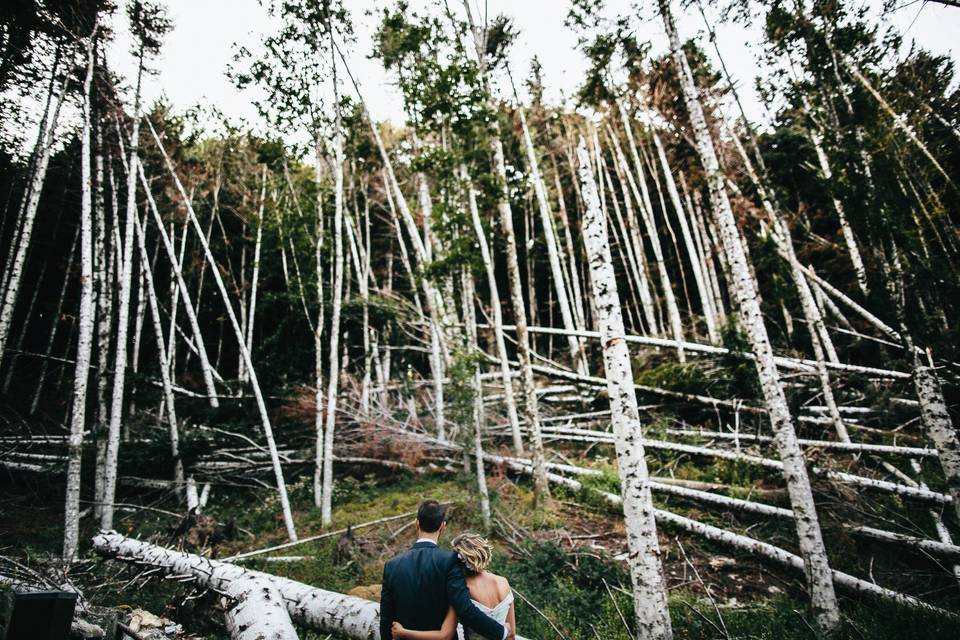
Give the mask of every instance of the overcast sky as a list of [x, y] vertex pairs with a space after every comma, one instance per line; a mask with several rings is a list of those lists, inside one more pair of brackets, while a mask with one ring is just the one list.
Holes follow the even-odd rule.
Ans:
[[[153, 64], [158, 73], [145, 81], [144, 93], [148, 101], [164, 96], [178, 109], [213, 105], [232, 119], [244, 119], [259, 128], [260, 123], [249, 92], [239, 92], [224, 74], [238, 43], [255, 51], [264, 34], [271, 33], [275, 26], [258, 0], [166, 0], [175, 29], [166, 38], [162, 53]], [[526, 77], [531, 59], [536, 54], [542, 62], [548, 100], [558, 101], [561, 95], [573, 95], [587, 65], [576, 48], [576, 35], [563, 25], [570, 0], [486, 0], [489, 16], [503, 13], [512, 17], [520, 32], [510, 62], [515, 77]], [[883, 15], [882, 0], [857, 0], [858, 5], [869, 7], [873, 19], [883, 25], [893, 25], [906, 35], [906, 48], [914, 38], [920, 46], [938, 53], [948, 53], [956, 60], [960, 60], [960, 10], [920, 0], [902, 0], [900, 8]], [[393, 0], [345, 0], [357, 28], [357, 42], [349, 56], [351, 68], [361, 80], [365, 97], [375, 118], [403, 122], [400, 95], [376, 60], [370, 60], [371, 38], [380, 8], [393, 4]], [[764, 72], [759, 63], [760, 25], [749, 28], [736, 24], [716, 24], [720, 49], [745, 98], [751, 119], [764, 120], [766, 115], [754, 92], [754, 77]], [[128, 52], [131, 40], [122, 16], [115, 26], [117, 37], [108, 54], [112, 67], [130, 81], [135, 77], [135, 61]], [[667, 48], [660, 21], [651, 14], [638, 30], [638, 40], [651, 42], [654, 56]], [[704, 23], [698, 13], [692, 10], [678, 17], [681, 37], [688, 38], [704, 33]], [[632, 13], [630, 0], [606, 0], [608, 15]], [[414, 9], [429, 5], [435, 0], [409, 0]], [[456, 11], [461, 3], [449, 0]]]

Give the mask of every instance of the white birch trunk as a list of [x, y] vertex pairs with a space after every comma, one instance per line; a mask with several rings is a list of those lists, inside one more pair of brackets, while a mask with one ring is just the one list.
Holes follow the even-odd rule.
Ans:
[[540, 430], [538, 401], [531, 362], [530, 347], [522, 290], [523, 285], [519, 267], [518, 254], [511, 207], [505, 191], [507, 183], [503, 149], [499, 136], [493, 135], [490, 144], [493, 155], [494, 169], [499, 181], [499, 191], [497, 199], [497, 207], [507, 246], [507, 267], [513, 313], [516, 326], [518, 358], [522, 372], [522, 380], [525, 397], [524, 407], [527, 424], [530, 434], [536, 500], [539, 508], [549, 499], [549, 490], [544, 463], [543, 443]]
[[246, 330], [246, 346], [248, 351], [252, 353], [254, 327], [259, 281], [260, 265], [263, 229], [263, 222], [266, 194], [266, 178], [267, 168], [264, 164], [262, 171], [262, 183], [257, 223], [257, 231], [255, 244], [253, 273]]
[[815, 620], [820, 632], [827, 636], [839, 628], [840, 616], [830, 568], [802, 452], [798, 443], [789, 409], [774, 361], [771, 347], [760, 308], [759, 297], [750, 274], [739, 231], [726, 193], [724, 180], [699, 99], [696, 86], [685, 57], [673, 18], [670, 0], [659, 0], [660, 11], [669, 40], [676, 70], [680, 79], [698, 150], [710, 187], [713, 214], [720, 231], [734, 281], [731, 283], [739, 303], [741, 320], [756, 357], [757, 371], [769, 415], [775, 434], [795, 520], [800, 550], [803, 557]]
[[338, 129], [333, 142], [333, 152], [334, 194], [335, 202], [333, 235], [334, 247], [334, 274], [330, 337], [328, 345], [329, 364], [327, 384], [326, 417], [321, 449], [317, 450], [316, 474], [314, 479], [315, 487], [320, 483], [320, 497], [321, 519], [323, 526], [329, 525], [332, 520], [333, 450], [339, 385], [340, 350], [339, 341], [344, 272], [343, 240], [344, 194], [343, 175], [344, 165], [341, 134]]
[[379, 640], [379, 605], [375, 602], [312, 587], [302, 583], [200, 556], [176, 551], [126, 537], [113, 531], [105, 531], [96, 536], [93, 542], [95, 550], [103, 556], [155, 566], [168, 574], [194, 577], [198, 585], [223, 592], [229, 590], [233, 582], [251, 580], [267, 585], [279, 592], [291, 618], [298, 623], [324, 633], [336, 633], [355, 640]]
[[[865, 296], [868, 294], [869, 290], [865, 267], [856, 238], [850, 225], [842, 202], [835, 195], [832, 200], [840, 225], [842, 234], [848, 250], [858, 285]], [[810, 130], [810, 138], [813, 144], [824, 180], [829, 181], [834, 180], [829, 160], [823, 148], [821, 135], [816, 130]]]
[[513, 441], [514, 451], [519, 454], [524, 450], [510, 367], [504, 335], [503, 318], [499, 291], [492, 257], [477, 207], [476, 192], [468, 178], [465, 169], [461, 169], [463, 177], [467, 181], [468, 205], [482, 260], [485, 268], [490, 295], [491, 313], [495, 343], [500, 360], [500, 370], [504, 393], [504, 398]]
[[[518, 109], [525, 147], [535, 194], [537, 201], [546, 242], [549, 261], [560, 312], [565, 328], [572, 330], [579, 328], [575, 323], [565, 282], [564, 273], [560, 258], [557, 239], [553, 228], [552, 215], [544, 183], [522, 105], [518, 104]], [[586, 358], [583, 345], [576, 336], [568, 335], [567, 339], [572, 361], [581, 373], [588, 373]]]
[[[142, 166], [138, 166], [141, 184], [144, 190], [149, 208], [157, 228], [159, 237], [170, 264], [191, 329], [194, 346], [198, 356], [210, 406], [215, 408], [219, 406], [217, 391], [214, 382], [214, 378], [220, 379], [219, 375], [213, 368], [209, 360], [204, 340], [199, 325], [197, 311], [200, 300], [200, 291], [199, 286], [196, 306], [192, 300], [182, 270], [183, 258], [177, 256], [172, 240], [165, 228], [157, 206]], [[171, 336], [176, 329], [175, 325], [171, 324]], [[204, 237], [209, 243], [210, 232]], [[201, 271], [201, 287], [203, 271]]]
[[202, 228], [171, 161], [151, 123], [147, 120], [148, 126], [176, 187], [184, 201], [187, 212], [201, 245], [222, 299], [233, 331], [250, 377], [250, 382], [261, 419], [262, 426], [269, 451], [288, 537], [292, 540], [297, 539], [294, 523], [278, 453], [267, 408], [244, 339], [226, 288], [203, 232]]
[[591, 170], [586, 142], [581, 138], [578, 149], [581, 189], [585, 202], [583, 218], [584, 241], [590, 266], [593, 295], [598, 313], [597, 323], [601, 331], [606, 375], [621, 483], [625, 524], [630, 558], [629, 562], [634, 591], [634, 607], [637, 619], [636, 638], [669, 640], [673, 636], [667, 605], [665, 581], [662, 570], [647, 469], [641, 442], [641, 428], [637, 403], [633, 385], [633, 375], [620, 308], [620, 301], [611, 257], [605, 217], [600, 209], [597, 187]]
[[125, 225], [123, 243], [122, 263], [120, 271], [118, 321], [117, 325], [113, 383], [108, 430], [106, 434], [99, 435], [107, 441], [102, 462], [102, 479], [101, 494], [96, 498], [100, 505], [100, 526], [105, 529], [113, 528], [113, 503], [115, 498], [120, 437], [127, 359], [130, 301], [132, 285], [135, 217], [138, 213], [136, 207], [140, 113], [140, 93], [143, 70], [143, 53], [141, 48], [132, 119], [132, 130], [130, 138], [129, 159], [126, 165], [126, 182], [127, 198], [125, 210]]
[[[483, 391], [479, 364], [475, 364], [471, 384], [473, 396], [472, 430], [476, 478], [483, 526], [485, 532], [490, 532], [492, 527], [490, 502], [486, 480], [482, 439], [485, 422], [483, 399]], [[474, 305], [475, 294], [474, 279], [469, 267], [464, 267], [462, 274], [463, 317], [466, 331], [467, 345], [471, 353], [478, 351], [476, 318]], [[464, 451], [469, 448], [465, 446]]]
[[[632, 201], [625, 185], [626, 181], [624, 176], [622, 152], [614, 161], [614, 167], [620, 181], [624, 197], [627, 223], [619, 220], [621, 216], [619, 206], [613, 184], [602, 155], [598, 137], [595, 132], [592, 137], [599, 176], [602, 172], [606, 177], [611, 196], [611, 203], [621, 227], [623, 239], [623, 251], [631, 261], [635, 274], [635, 279], [648, 331], [653, 335], [659, 335], [661, 330], [657, 315], [660, 306], [655, 303], [651, 294], [655, 289], [649, 281], [648, 268], [643, 241], [637, 223]], [[600, 195], [601, 208], [603, 208], [603, 192], [601, 188]]]
[[709, 338], [712, 343], [719, 342], [720, 336], [706, 276], [702, 269], [702, 259], [699, 253], [688, 223], [686, 214], [661, 141], [656, 131], [651, 131], [653, 139], [665, 178], [668, 192], [680, 224], [682, 234], [700, 299]]
[[[676, 299], [665, 263], [662, 248], [644, 173], [640, 164], [636, 165], [637, 174], [636, 178], [627, 162], [616, 136], [610, 136], [617, 160], [622, 168], [637, 206], [653, 251], [665, 304], [672, 334], [679, 345], [683, 340], [682, 323]], [[681, 362], [685, 362], [685, 357], [682, 347], [678, 345], [678, 357]], [[632, 136], [627, 123], [628, 134]], [[625, 192], [625, 198], [629, 195]]]
[[227, 593], [231, 601], [225, 612], [226, 626], [232, 640], [297, 640], [298, 636], [292, 622], [282, 595], [276, 587], [267, 581], [250, 578], [233, 580], [227, 589]]
[[736, 134], [731, 131], [731, 136], [744, 164], [748, 174], [758, 190], [763, 206], [774, 229], [773, 238], [787, 261], [792, 279], [800, 300], [816, 362], [816, 367], [824, 402], [828, 410], [838, 438], [842, 442], [850, 443], [850, 438], [839, 411], [833, 391], [833, 386], [826, 365], [824, 343], [832, 345], [822, 316], [795, 252], [790, 228], [783, 216], [776, 210], [764, 185], [754, 169], [749, 157]]
[[81, 483], [81, 458], [86, 416], [87, 387], [93, 339], [95, 311], [93, 273], [93, 230], [90, 156], [91, 102], [91, 88], [93, 80], [97, 28], [96, 23], [87, 46], [87, 60], [86, 73], [83, 89], [83, 126], [81, 134], [81, 209], [80, 230], [81, 262], [81, 296], [79, 314], [79, 329], [69, 437], [65, 505], [63, 559], [70, 564], [76, 557], [79, 541], [79, 507]]
[[160, 369], [164, 400], [165, 414], [168, 422], [171, 448], [171, 455], [174, 461], [174, 482], [179, 491], [184, 485], [184, 468], [179, 449], [179, 429], [171, 377], [170, 356], [164, 341], [164, 334], [154, 282], [149, 262], [146, 258], [147, 250], [145, 232], [138, 219], [135, 215], [136, 230], [141, 258], [140, 263], [144, 284], [143, 288], [149, 304], [158, 355], [160, 360]]
[[27, 200], [19, 227], [15, 248], [11, 247], [12, 261], [8, 259], [8, 268], [4, 275], [5, 286], [3, 290], [2, 306], [0, 306], [0, 362], [4, 355], [23, 274], [41, 194], [53, 148], [53, 144], [60, 112], [67, 90], [66, 81], [62, 81], [56, 105], [46, 130], [38, 140], [39, 155], [26, 196]]

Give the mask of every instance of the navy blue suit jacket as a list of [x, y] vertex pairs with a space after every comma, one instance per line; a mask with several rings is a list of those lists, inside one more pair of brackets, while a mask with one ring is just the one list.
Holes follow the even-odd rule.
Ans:
[[504, 635], [504, 627], [485, 614], [472, 602], [466, 585], [462, 567], [455, 553], [439, 547], [431, 542], [418, 542], [408, 550], [398, 555], [386, 563], [383, 574], [380, 610], [380, 628], [381, 640], [391, 640], [391, 625], [396, 620], [408, 629], [426, 631], [440, 629], [450, 606], [454, 607], [462, 625], [489, 639], [500, 640]]

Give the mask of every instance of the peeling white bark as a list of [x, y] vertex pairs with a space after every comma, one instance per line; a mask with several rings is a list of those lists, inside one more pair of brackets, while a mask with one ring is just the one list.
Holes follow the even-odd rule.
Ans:
[[81, 266], [81, 296], [79, 314], [79, 329], [68, 447], [63, 558], [68, 564], [75, 559], [79, 542], [79, 506], [81, 482], [81, 457], [86, 414], [87, 389], [94, 328], [93, 237], [90, 150], [91, 108], [91, 88], [94, 72], [97, 23], [87, 45], [87, 64], [84, 85], [83, 116], [84, 120], [81, 135], [81, 205], [80, 228]]
[[633, 583], [634, 608], [637, 620], [636, 638], [670, 640], [673, 634], [667, 606], [665, 582], [661, 563], [648, 474], [641, 437], [641, 427], [637, 402], [633, 386], [633, 374], [629, 351], [624, 338], [625, 334], [605, 218], [601, 210], [597, 188], [590, 164], [586, 142], [581, 138], [577, 151], [579, 162], [579, 174], [585, 205], [583, 216], [583, 233], [591, 275], [591, 284], [603, 346], [604, 362], [618, 462], [626, 532], [630, 558], [629, 564]]
[[233, 580], [227, 590], [231, 602], [225, 611], [226, 625], [232, 640], [297, 640], [298, 636], [292, 622], [282, 595], [274, 585], [267, 581], [254, 578]]

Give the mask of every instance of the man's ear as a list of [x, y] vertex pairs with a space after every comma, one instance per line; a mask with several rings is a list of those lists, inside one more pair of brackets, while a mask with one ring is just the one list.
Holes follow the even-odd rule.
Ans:
[[443, 521], [440, 526], [438, 530], [438, 535], [442, 533], [444, 530], [446, 526], [446, 521]]
[[421, 531], [420, 522], [419, 524], [419, 519], [415, 519], [415, 527], [418, 533]]

